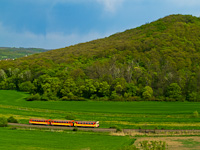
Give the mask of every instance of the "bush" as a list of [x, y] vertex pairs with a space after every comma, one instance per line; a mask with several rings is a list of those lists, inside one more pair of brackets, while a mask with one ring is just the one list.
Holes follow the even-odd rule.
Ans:
[[25, 99], [28, 101], [40, 100], [41, 98], [42, 97], [38, 94], [34, 94], [36, 95], [31, 95]]
[[70, 120], [75, 120], [76, 118], [74, 115], [70, 114], [68, 114], [65, 118], [65, 119]]
[[18, 123], [18, 120], [16, 119], [12, 116], [8, 118], [7, 121], [7, 122], [12, 123]]
[[199, 115], [198, 111], [194, 111], [193, 113], [193, 117], [198, 118], [199, 116]]
[[26, 92], [30, 92], [34, 89], [34, 85], [29, 81], [25, 81], [27, 82], [24, 82], [20, 84], [19, 85], [19, 90], [22, 91]]
[[114, 129], [115, 129], [119, 126], [114, 125], [109, 128]]
[[0, 117], [0, 127], [7, 127], [8, 123], [7, 125], [7, 119], [4, 117]]
[[76, 127], [72, 130], [74, 131], [78, 131], [78, 128]]
[[82, 97], [80, 97], [74, 96], [73, 98], [69, 98], [66, 96], [65, 96], [60, 99], [63, 101], [86, 101], [88, 100]]
[[141, 98], [137, 96], [135, 96], [131, 97], [125, 98], [125, 101], [141, 101], [142, 99]]
[[116, 129], [116, 132], [121, 132], [123, 130], [121, 128], [115, 125], [113, 126], [112, 126], [109, 128]]
[[122, 132], [122, 129], [119, 127], [117, 127], [116, 130], [116, 132]]
[[45, 96], [47, 95], [42, 95], [40, 99], [42, 101], [49, 101], [49, 97]]

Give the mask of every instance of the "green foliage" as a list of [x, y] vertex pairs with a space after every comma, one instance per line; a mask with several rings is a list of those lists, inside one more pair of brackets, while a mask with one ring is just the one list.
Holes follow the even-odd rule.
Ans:
[[143, 98], [148, 100], [149, 99], [153, 96], [153, 91], [151, 87], [147, 86], [144, 88], [144, 89], [142, 94]]
[[34, 94], [36, 95], [31, 95], [26, 98], [27, 101], [30, 101], [41, 100], [41, 96], [38, 94]]
[[28, 92], [32, 92], [33, 91], [35, 87], [30, 81], [25, 81], [27, 82], [24, 82], [20, 84], [19, 85], [19, 90], [21, 91]]
[[4, 117], [0, 117], [0, 127], [6, 127], [7, 125], [7, 119]]
[[188, 97], [188, 101], [196, 102], [200, 101], [200, 95], [196, 92], [193, 92], [189, 93]]
[[8, 89], [25, 91], [34, 94], [39, 94], [44, 97], [42, 100], [76, 100], [80, 99], [103, 100], [128, 101], [141, 100], [184, 101], [185, 99], [189, 101], [199, 101], [200, 97], [200, 46], [199, 38], [200, 32], [200, 18], [189, 15], [170, 15], [158, 20], [124, 32], [118, 33], [106, 38], [97, 40], [43, 53], [33, 55], [14, 60], [0, 61], [0, 89]]
[[198, 111], [194, 111], [193, 113], [193, 117], [198, 118], [199, 118], [199, 114]]
[[117, 127], [116, 130], [116, 132], [122, 132], [122, 129], [119, 127]]
[[12, 123], [18, 123], [18, 120], [16, 119], [12, 116], [10, 116], [7, 120], [7, 122]]
[[75, 120], [77, 118], [75, 116], [71, 114], [67, 114], [65, 118], [67, 120]]
[[167, 94], [167, 96], [170, 98], [177, 100], [180, 100], [182, 95], [181, 96], [182, 92], [180, 86], [176, 83], [171, 83], [168, 88], [167, 91], [168, 89]]

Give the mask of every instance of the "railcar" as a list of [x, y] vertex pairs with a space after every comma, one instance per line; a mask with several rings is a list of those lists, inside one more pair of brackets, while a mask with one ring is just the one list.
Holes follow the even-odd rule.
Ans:
[[94, 127], [92, 128], [96, 127], [99, 127], [99, 121], [75, 121], [74, 124], [75, 127]]
[[47, 119], [30, 119], [29, 122], [29, 124], [33, 124], [46, 125], [51, 125], [51, 119], [45, 120]]
[[59, 120], [43, 119], [30, 119], [29, 122], [29, 124], [41, 125], [45, 125], [60, 126], [78, 127], [90, 127], [95, 128], [99, 127], [99, 121], [82, 121], [66, 120]]
[[71, 126], [71, 128], [74, 124], [74, 120], [51, 120], [51, 125], [56, 126], [56, 125], [63, 126]]

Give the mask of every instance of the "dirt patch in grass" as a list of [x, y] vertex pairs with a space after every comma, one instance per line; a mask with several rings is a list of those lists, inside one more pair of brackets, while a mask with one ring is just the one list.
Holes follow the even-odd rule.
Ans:
[[134, 145], [138, 146], [141, 141], [165, 141], [168, 146], [168, 149], [171, 150], [199, 150], [200, 148], [200, 137], [138, 137], [134, 144]]

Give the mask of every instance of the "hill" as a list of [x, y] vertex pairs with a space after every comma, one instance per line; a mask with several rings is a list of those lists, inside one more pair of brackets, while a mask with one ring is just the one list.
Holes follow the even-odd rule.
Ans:
[[18, 48], [12, 47], [14, 48], [8, 47], [0, 47], [0, 60], [12, 59], [16, 59], [17, 58], [26, 56], [31, 55], [33, 54], [47, 51], [47, 50], [39, 48]]
[[100, 100], [125, 100], [129, 101], [138, 100], [151, 100], [180, 101], [188, 100], [189, 101], [198, 101], [200, 97], [200, 22], [200, 18], [189, 15], [171, 15], [158, 20], [124, 32], [114, 34], [109, 37], [75, 45], [68, 47], [32, 55], [28, 57], [17, 59], [13, 61], [1, 61], [0, 64], [0, 85], [1, 89], [15, 89], [24, 91], [28, 91], [34, 94], [29, 100], [39, 99], [42, 100], [56, 99], [60, 98], [63, 100], [83, 100], [87, 99]]

